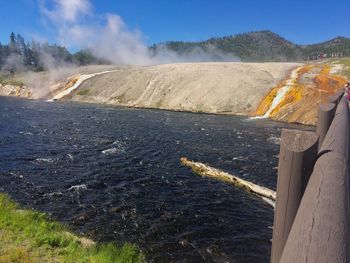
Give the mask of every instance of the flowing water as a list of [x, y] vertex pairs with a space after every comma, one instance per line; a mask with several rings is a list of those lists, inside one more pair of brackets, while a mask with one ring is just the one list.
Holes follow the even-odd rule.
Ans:
[[86, 74], [80, 75], [74, 84], [70, 87], [66, 89], [65, 89], [57, 94], [51, 99], [47, 100], [47, 102], [52, 102], [61, 99], [66, 96], [69, 95], [75, 90], [85, 81], [96, 76], [97, 76], [117, 71], [119, 70], [113, 70], [111, 71], [106, 71], [90, 74]]
[[199, 177], [180, 165], [179, 158], [184, 156], [197, 161], [204, 162], [261, 185], [274, 189], [276, 185], [276, 172], [279, 138], [282, 127], [303, 128], [264, 120], [248, 120], [244, 117], [226, 116], [108, 107], [93, 105], [21, 100], [10, 98], [0, 98], [0, 192], [5, 192], [23, 205], [49, 213], [55, 219], [68, 224], [74, 231], [87, 235], [98, 241], [110, 241], [120, 244], [126, 241], [137, 244], [145, 253], [149, 262], [269, 262], [273, 219], [273, 209], [261, 199], [241, 190], [214, 180]]

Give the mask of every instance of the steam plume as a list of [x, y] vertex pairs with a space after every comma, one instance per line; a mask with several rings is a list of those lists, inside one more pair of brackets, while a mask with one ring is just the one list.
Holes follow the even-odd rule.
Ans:
[[225, 55], [214, 47], [208, 47], [205, 52], [202, 48], [195, 49], [183, 55], [178, 55], [176, 52], [170, 51], [165, 47], [159, 48], [155, 54], [152, 54], [143, 40], [142, 32], [138, 30], [132, 30], [126, 25], [121, 17], [115, 14], [96, 14], [90, 0], [39, 0], [41, 12], [48, 23], [57, 32], [59, 43], [69, 48], [84, 49], [90, 50], [95, 57], [109, 61], [115, 64], [121, 64], [144, 65], [174, 62], [209, 61], [237, 61], [236, 57]]

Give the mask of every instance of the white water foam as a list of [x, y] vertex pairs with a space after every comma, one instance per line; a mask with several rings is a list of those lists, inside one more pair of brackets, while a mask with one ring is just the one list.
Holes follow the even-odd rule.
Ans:
[[73, 155], [71, 154], [67, 154], [68, 158], [73, 161], [74, 159]]
[[114, 154], [118, 153], [120, 154], [124, 154], [126, 151], [125, 147], [125, 143], [121, 141], [116, 140], [116, 141], [113, 142], [113, 145], [117, 147], [112, 147], [104, 150], [102, 151], [101, 152], [106, 155]]
[[30, 132], [19, 132], [19, 134], [27, 135], [31, 135], [30, 136], [34, 134]]
[[117, 148], [114, 147], [114, 148], [107, 149], [102, 151], [103, 154], [108, 155], [112, 154], [117, 153]]
[[46, 193], [45, 192], [44, 197], [49, 197], [49, 198], [62, 196], [65, 195], [61, 192], [52, 192], [50, 193]]
[[87, 190], [87, 186], [84, 184], [80, 184], [82, 185], [76, 185], [72, 186], [68, 189], [69, 191], [72, 190], [78, 191], [83, 190]]
[[239, 157], [234, 157], [233, 156], [232, 161], [238, 160], [239, 161], [243, 161], [248, 159], [248, 157], [242, 156], [237, 156]]
[[39, 163], [54, 163], [54, 159], [50, 158], [37, 158], [35, 161]]
[[281, 140], [282, 139], [273, 135], [272, 135], [266, 140], [269, 142], [273, 144], [280, 145]]

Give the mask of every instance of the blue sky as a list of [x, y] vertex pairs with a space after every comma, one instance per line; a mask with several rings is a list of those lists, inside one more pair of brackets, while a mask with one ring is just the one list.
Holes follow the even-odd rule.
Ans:
[[[268, 29], [281, 35], [287, 39], [300, 44], [314, 43], [324, 41], [340, 35], [350, 37], [350, 0], [317, 1], [299, 0], [240, 0], [236, 1], [232, 0], [90, 0], [96, 18], [108, 13], [115, 13], [122, 17], [128, 28], [141, 30], [144, 40], [148, 45], [168, 40], [180, 40], [191, 41], [204, 40], [213, 36], [221, 36], [250, 31]], [[0, 41], [7, 44], [9, 34], [13, 31], [21, 34], [27, 39], [34, 37], [51, 42], [57, 42], [55, 31], [48, 26], [39, 9], [39, 0], [0, 0]], [[46, 0], [48, 7], [55, 0]]]

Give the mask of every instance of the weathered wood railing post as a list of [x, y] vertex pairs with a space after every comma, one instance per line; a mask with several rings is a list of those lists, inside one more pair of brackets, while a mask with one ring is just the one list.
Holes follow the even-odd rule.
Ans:
[[316, 163], [314, 172], [311, 177], [296, 216], [281, 258], [280, 263], [305, 263], [309, 262], [326, 263], [345, 263], [349, 262], [349, 230], [349, 201], [347, 161], [340, 153], [328, 152], [321, 156]]
[[316, 131], [319, 136], [319, 148], [321, 147], [324, 139], [331, 124], [333, 120], [336, 108], [336, 104], [332, 103], [324, 103], [319, 106], [318, 113], [318, 119], [317, 124]]
[[[325, 137], [322, 145], [319, 151], [317, 160], [303, 196], [293, 224], [283, 250], [279, 263], [305, 263], [309, 262], [326, 263], [345, 263], [350, 262], [350, 245], [349, 220], [350, 216], [349, 193], [349, 113], [348, 102], [344, 96], [339, 101], [334, 118]], [[277, 202], [279, 197], [277, 193]]]
[[273, 238], [271, 258], [271, 263], [278, 263], [282, 254], [284, 246], [288, 237], [291, 228], [307, 183], [312, 172], [315, 161], [317, 157], [318, 145], [318, 137], [316, 133], [310, 132], [284, 129], [282, 132], [278, 170], [277, 193], [276, 207], [274, 221]]

